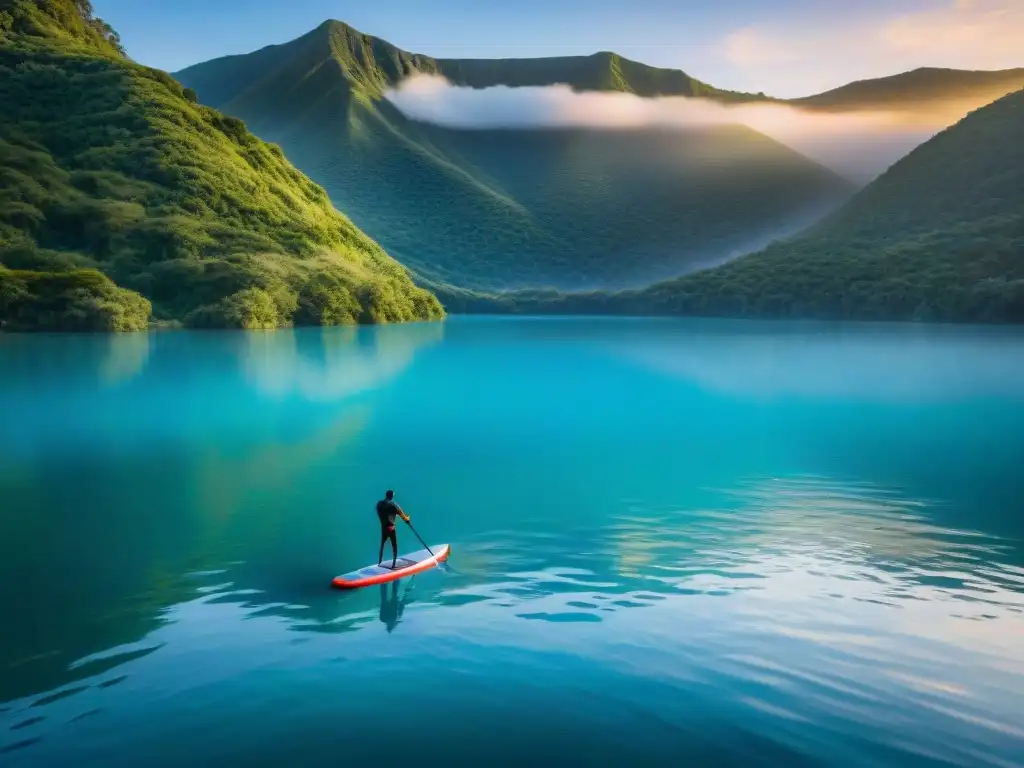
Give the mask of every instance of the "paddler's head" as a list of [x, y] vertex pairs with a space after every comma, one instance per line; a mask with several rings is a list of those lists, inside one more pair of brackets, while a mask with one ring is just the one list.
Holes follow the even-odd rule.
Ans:
[[394, 490], [387, 490], [385, 496], [385, 498], [389, 501], [393, 499], [394, 494]]

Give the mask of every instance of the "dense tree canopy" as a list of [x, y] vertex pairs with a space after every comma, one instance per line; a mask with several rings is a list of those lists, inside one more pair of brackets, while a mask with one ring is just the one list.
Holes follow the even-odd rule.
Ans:
[[[106, 327], [121, 330], [139, 326], [138, 316], [151, 306], [155, 319], [206, 326], [271, 327], [292, 323], [390, 322], [437, 318], [444, 314], [434, 295], [414, 285], [405, 270], [331, 205], [324, 191], [289, 164], [278, 147], [260, 141], [238, 120], [196, 103], [197, 98], [166, 73], [129, 62], [117, 50], [116, 39], [91, 13], [89, 3], [69, 0], [2, 0], [5, 30], [0, 46], [0, 265], [6, 266], [4, 316], [8, 328], [31, 329], [33, 313], [45, 299], [48, 316], [38, 318], [38, 327], [59, 328], [59, 297], [66, 297], [67, 328], [102, 327], [103, 323], [78, 319], [83, 290], [111, 315]], [[30, 277], [32, 272], [62, 274], [60, 281]]]

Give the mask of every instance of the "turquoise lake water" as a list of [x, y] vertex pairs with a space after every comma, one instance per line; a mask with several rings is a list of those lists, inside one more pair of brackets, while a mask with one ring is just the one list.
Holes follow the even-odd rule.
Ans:
[[[1019, 330], [678, 320], [453, 318], [442, 324], [261, 333], [177, 332], [109, 337], [0, 335], [0, 766], [355, 765], [415, 760], [447, 765], [917, 765], [1010, 766], [1024, 763], [1024, 336]], [[389, 486], [427, 542], [452, 544], [451, 564], [388, 587], [345, 593], [328, 588], [332, 577], [375, 560], [379, 539], [374, 503]], [[407, 527], [399, 526], [401, 550], [421, 548]]]

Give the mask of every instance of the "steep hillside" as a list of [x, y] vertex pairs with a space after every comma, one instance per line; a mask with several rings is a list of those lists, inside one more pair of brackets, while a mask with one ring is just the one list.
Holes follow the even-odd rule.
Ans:
[[1024, 91], [1018, 91], [976, 111], [920, 147], [850, 201], [840, 212], [801, 236], [714, 270], [645, 290], [640, 302], [659, 309], [733, 314], [1024, 322], [1024, 141]]
[[915, 150], [836, 213], [798, 237], [716, 268], [661, 283], [641, 291], [563, 295], [552, 292], [497, 296], [454, 291], [443, 297], [454, 311], [606, 312], [884, 320], [926, 320], [960, 322], [1024, 322], [1024, 141], [1024, 89], [979, 109]]
[[289, 164], [278, 147], [257, 140], [240, 121], [196, 103], [196, 96], [167, 74], [129, 62], [121, 55], [116, 35], [93, 15], [86, 0], [0, 0], [0, 243], [0, 325], [6, 329], [131, 330], [146, 327], [150, 317], [202, 326], [273, 327], [289, 323], [322, 324], [429, 319], [444, 314], [434, 296], [413, 285], [405, 269], [331, 206], [324, 191]]
[[408, 120], [383, 97], [388, 88], [415, 72], [443, 74], [453, 82], [474, 87], [568, 83], [577, 88], [632, 91], [641, 95], [678, 94], [737, 100], [763, 97], [719, 91], [678, 71], [649, 68], [610, 54], [537, 60], [437, 60], [404, 51], [338, 22], [329, 22], [297, 40], [244, 55], [218, 59], [180, 71], [176, 76], [205, 102], [243, 119], [256, 134], [281, 144], [295, 164], [316, 179], [355, 222], [427, 282], [491, 289], [546, 285], [568, 288], [639, 285], [724, 259], [805, 223], [849, 196], [852, 186], [821, 166], [752, 130], [735, 127], [710, 127], [688, 131], [450, 130]]
[[0, 35], [19, 35], [59, 44], [66, 49], [80, 50], [120, 57], [124, 54], [118, 35], [106, 22], [94, 16], [90, 0], [0, 0]]

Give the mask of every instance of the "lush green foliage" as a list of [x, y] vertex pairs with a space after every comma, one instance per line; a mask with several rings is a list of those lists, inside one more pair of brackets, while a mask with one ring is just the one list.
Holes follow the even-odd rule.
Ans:
[[151, 311], [150, 302], [135, 292], [119, 288], [99, 271], [88, 269], [51, 273], [32, 271], [13, 271], [0, 267], [0, 318], [4, 318], [6, 330], [15, 331], [52, 331], [57, 330], [80, 331], [134, 331], [146, 329]]
[[[291, 323], [387, 322], [437, 318], [444, 313], [434, 297], [412, 283], [407, 271], [331, 206], [324, 191], [289, 164], [278, 147], [255, 139], [241, 121], [195, 103], [197, 98], [168, 74], [125, 61], [87, 16], [79, 16], [80, 26], [62, 20], [80, 10], [71, 0], [18, 0], [7, 7], [15, 14], [0, 49], [0, 263], [19, 271], [64, 272], [96, 267], [123, 287], [150, 298], [156, 319], [235, 327], [274, 327]], [[0, 315], [10, 326], [28, 327], [31, 304], [22, 303], [16, 317]], [[110, 291], [90, 277], [89, 289], [106, 296]]]
[[536, 285], [564, 287], [640, 285], [678, 274], [687, 268], [762, 244], [784, 229], [847, 197], [853, 189], [834, 174], [755, 131], [737, 127], [695, 129], [684, 135], [668, 131], [504, 130], [448, 130], [408, 120], [382, 97], [387, 88], [413, 72], [443, 73], [456, 83], [476, 86], [569, 83], [575, 87], [623, 90], [642, 94], [702, 94], [724, 99], [744, 97], [711, 88], [678, 71], [653, 69], [609, 54], [559, 59], [481, 61], [436, 60], [408, 53], [334, 21], [290, 43], [196, 65], [176, 75], [207, 103], [240, 117], [261, 137], [282, 142], [292, 160], [321, 183], [356, 223], [426, 281], [492, 289]]
[[24, 35], [47, 39], [67, 47], [89, 49], [115, 55], [123, 55], [119, 36], [104, 20], [94, 17], [90, 0], [0, 0], [0, 35]]
[[649, 288], [633, 299], [632, 305], [660, 313], [766, 317], [807, 317], [836, 319], [1024, 322], [1024, 262], [1022, 258], [1024, 231], [1020, 219], [1005, 218], [912, 238], [891, 245], [863, 243], [838, 245], [822, 239], [808, 239], [777, 247], [713, 270]]
[[963, 322], [1024, 322], [1024, 141], [1024, 91], [1019, 91], [977, 111], [914, 151], [835, 214], [800, 236], [716, 268], [658, 284], [644, 290], [619, 293], [564, 294], [545, 292], [490, 295], [440, 287], [441, 297], [451, 311], [576, 313], [599, 312], [883, 320], [921, 320]]

